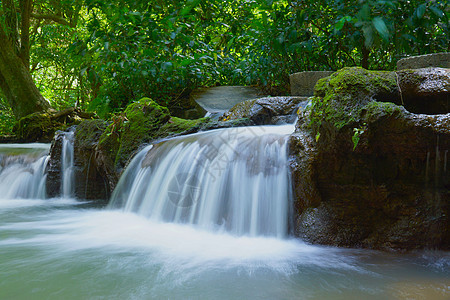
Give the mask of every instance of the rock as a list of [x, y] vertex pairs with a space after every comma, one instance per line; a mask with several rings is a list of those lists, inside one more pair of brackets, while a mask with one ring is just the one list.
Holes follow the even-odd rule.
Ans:
[[47, 143], [52, 141], [56, 131], [61, 130], [65, 130], [71, 126], [79, 124], [84, 119], [89, 119], [94, 118], [94, 114], [83, 112], [78, 109], [72, 108], [68, 108], [61, 111], [53, 112], [37, 112], [26, 116], [20, 119], [13, 128], [13, 131], [19, 142], [43, 142]]
[[448, 166], [450, 143], [450, 114], [430, 115], [411, 113], [401, 106], [386, 101], [400, 99], [395, 72], [378, 72], [355, 68], [346, 68], [318, 82], [310, 111], [306, 112], [298, 121], [296, 133], [291, 137], [292, 168], [296, 198], [295, 205], [297, 213], [295, 232], [298, 236], [310, 242], [337, 246], [405, 250], [424, 248], [435, 248], [448, 250], [450, 246], [450, 172]]
[[258, 89], [254, 87], [240, 86], [216, 86], [218, 87], [202, 88], [194, 91], [191, 95], [192, 99], [200, 105], [203, 109], [212, 114], [216, 114], [220, 115], [229, 110], [236, 104], [247, 100], [254, 99], [262, 97], [262, 92]]
[[54, 135], [57, 130], [64, 130], [67, 126], [57, 120], [52, 120], [50, 113], [42, 113], [38, 112], [26, 116], [20, 119], [15, 126], [13, 130], [16, 135], [21, 142], [43, 142], [47, 143], [52, 141]]
[[185, 120], [180, 118], [170, 116], [167, 108], [161, 106], [149, 98], [144, 98], [129, 105], [123, 113], [113, 116], [112, 121], [94, 120], [84, 121], [78, 125], [75, 134], [74, 150], [77, 188], [77, 197], [85, 199], [108, 199], [117, 184], [120, 174], [127, 163], [141, 147], [156, 140], [197, 131], [201, 129], [203, 124], [207, 123], [208, 119]]
[[395, 101], [396, 104], [403, 105], [408, 111], [416, 113], [437, 114], [444, 114], [450, 112], [450, 69], [436, 68], [423, 68], [425, 69], [409, 70], [402, 70], [396, 72], [402, 97], [401, 97], [400, 101]]
[[302, 96], [306, 97], [313, 96], [314, 91], [314, 87], [318, 80], [325, 77], [329, 76], [334, 72], [330, 71], [306, 71], [302, 72], [295, 73], [290, 75], [290, 87], [292, 96]]
[[433, 67], [450, 68], [450, 51], [445, 53], [438, 53], [422, 55], [418, 56], [414, 56], [401, 59], [397, 62], [397, 70], [410, 69], [417, 69], [422, 68]]
[[63, 136], [57, 133], [52, 141], [51, 147], [49, 153], [50, 158], [48, 162], [46, 171], [47, 173], [46, 183], [46, 187], [47, 197], [53, 198], [61, 196], [61, 170], [62, 148], [62, 144]]
[[229, 120], [234, 120], [246, 118], [252, 121], [254, 125], [276, 124], [283, 120], [294, 122], [296, 116], [295, 112], [301, 102], [307, 102], [307, 97], [266, 97], [264, 98], [248, 100], [237, 104], [230, 110], [223, 115], [221, 119], [222, 121]]
[[75, 132], [74, 147], [74, 167], [75, 197], [77, 198], [91, 200], [103, 200], [105, 203], [109, 198], [118, 179], [116, 174], [110, 164], [105, 164], [105, 159], [101, 157], [102, 153], [96, 151], [96, 147], [101, 136], [104, 132], [107, 126], [104, 120], [97, 119], [95, 120], [86, 120], [78, 125]]

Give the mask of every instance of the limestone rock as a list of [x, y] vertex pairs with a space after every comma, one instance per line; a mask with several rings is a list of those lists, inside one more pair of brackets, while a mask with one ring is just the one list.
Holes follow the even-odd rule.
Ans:
[[436, 68], [423, 68], [425, 69], [407, 70], [396, 71], [402, 96], [400, 100], [395, 101], [396, 104], [403, 105], [408, 111], [416, 113], [437, 114], [444, 114], [450, 112], [450, 69]]
[[[448, 164], [450, 145], [450, 114], [425, 115], [409, 112], [403, 107], [386, 101], [394, 102], [400, 100], [395, 72], [372, 72], [357, 68], [346, 68], [318, 82], [311, 110], [298, 122], [296, 134], [291, 138], [291, 147], [297, 215], [295, 229], [298, 236], [310, 242], [337, 246], [405, 250], [424, 248], [450, 249], [450, 172]], [[442, 87], [439, 80], [433, 83], [430, 78], [430, 85]], [[306, 176], [305, 183], [301, 179]]]

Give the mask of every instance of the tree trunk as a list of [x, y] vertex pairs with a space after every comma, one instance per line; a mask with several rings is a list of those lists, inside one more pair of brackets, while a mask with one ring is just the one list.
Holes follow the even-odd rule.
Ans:
[[36, 86], [27, 67], [18, 55], [3, 28], [0, 25], [0, 87], [3, 91], [4, 95], [12, 109], [15, 116], [18, 119], [32, 113], [42, 111], [50, 110], [50, 104], [43, 98]]
[[362, 50], [362, 56], [363, 54], [361, 65], [363, 68], [368, 69], [369, 67], [369, 61], [368, 63], [370, 51], [365, 45], [363, 45]]

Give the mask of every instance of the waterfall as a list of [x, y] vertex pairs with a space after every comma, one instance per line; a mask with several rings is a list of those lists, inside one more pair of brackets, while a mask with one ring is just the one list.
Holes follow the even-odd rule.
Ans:
[[47, 154], [49, 145], [41, 144], [37, 144], [31, 147], [28, 145], [10, 144], [10, 145], [0, 145], [0, 194], [2, 199], [13, 199], [17, 198], [28, 199], [44, 199], [46, 196], [45, 186], [46, 176], [45, 170], [49, 157]]
[[288, 165], [287, 141], [289, 134], [293, 132], [293, 125], [267, 126], [220, 129], [176, 138], [146, 147], [136, 155], [123, 174], [113, 194], [110, 207], [137, 213], [155, 221], [191, 224], [209, 230], [224, 230], [236, 235], [284, 237], [287, 233], [292, 195]]
[[73, 197], [74, 193], [74, 176], [73, 172], [74, 168], [74, 148], [73, 146], [74, 134], [73, 130], [68, 132], [62, 132], [62, 141], [61, 164], [61, 190], [63, 198], [69, 198]]

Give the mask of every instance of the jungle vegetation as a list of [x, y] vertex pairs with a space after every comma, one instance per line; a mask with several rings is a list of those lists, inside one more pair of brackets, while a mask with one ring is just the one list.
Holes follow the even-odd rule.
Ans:
[[96, 113], [104, 118], [122, 110], [133, 100], [148, 96], [169, 109], [179, 106], [194, 88], [201, 86], [228, 85], [259, 85], [270, 95], [288, 94], [288, 75], [294, 72], [313, 70], [335, 70], [349, 66], [361, 66], [367, 69], [394, 70], [398, 59], [406, 56], [450, 51], [449, 22], [450, 9], [446, 0], [297, 0], [216, 0], [209, 1], [191, 0], [179, 1], [157, 0], [118, 0], [110, 2], [102, 0], [1, 0], [0, 13], [0, 134], [9, 134], [16, 119], [36, 111], [59, 110], [73, 106]]

